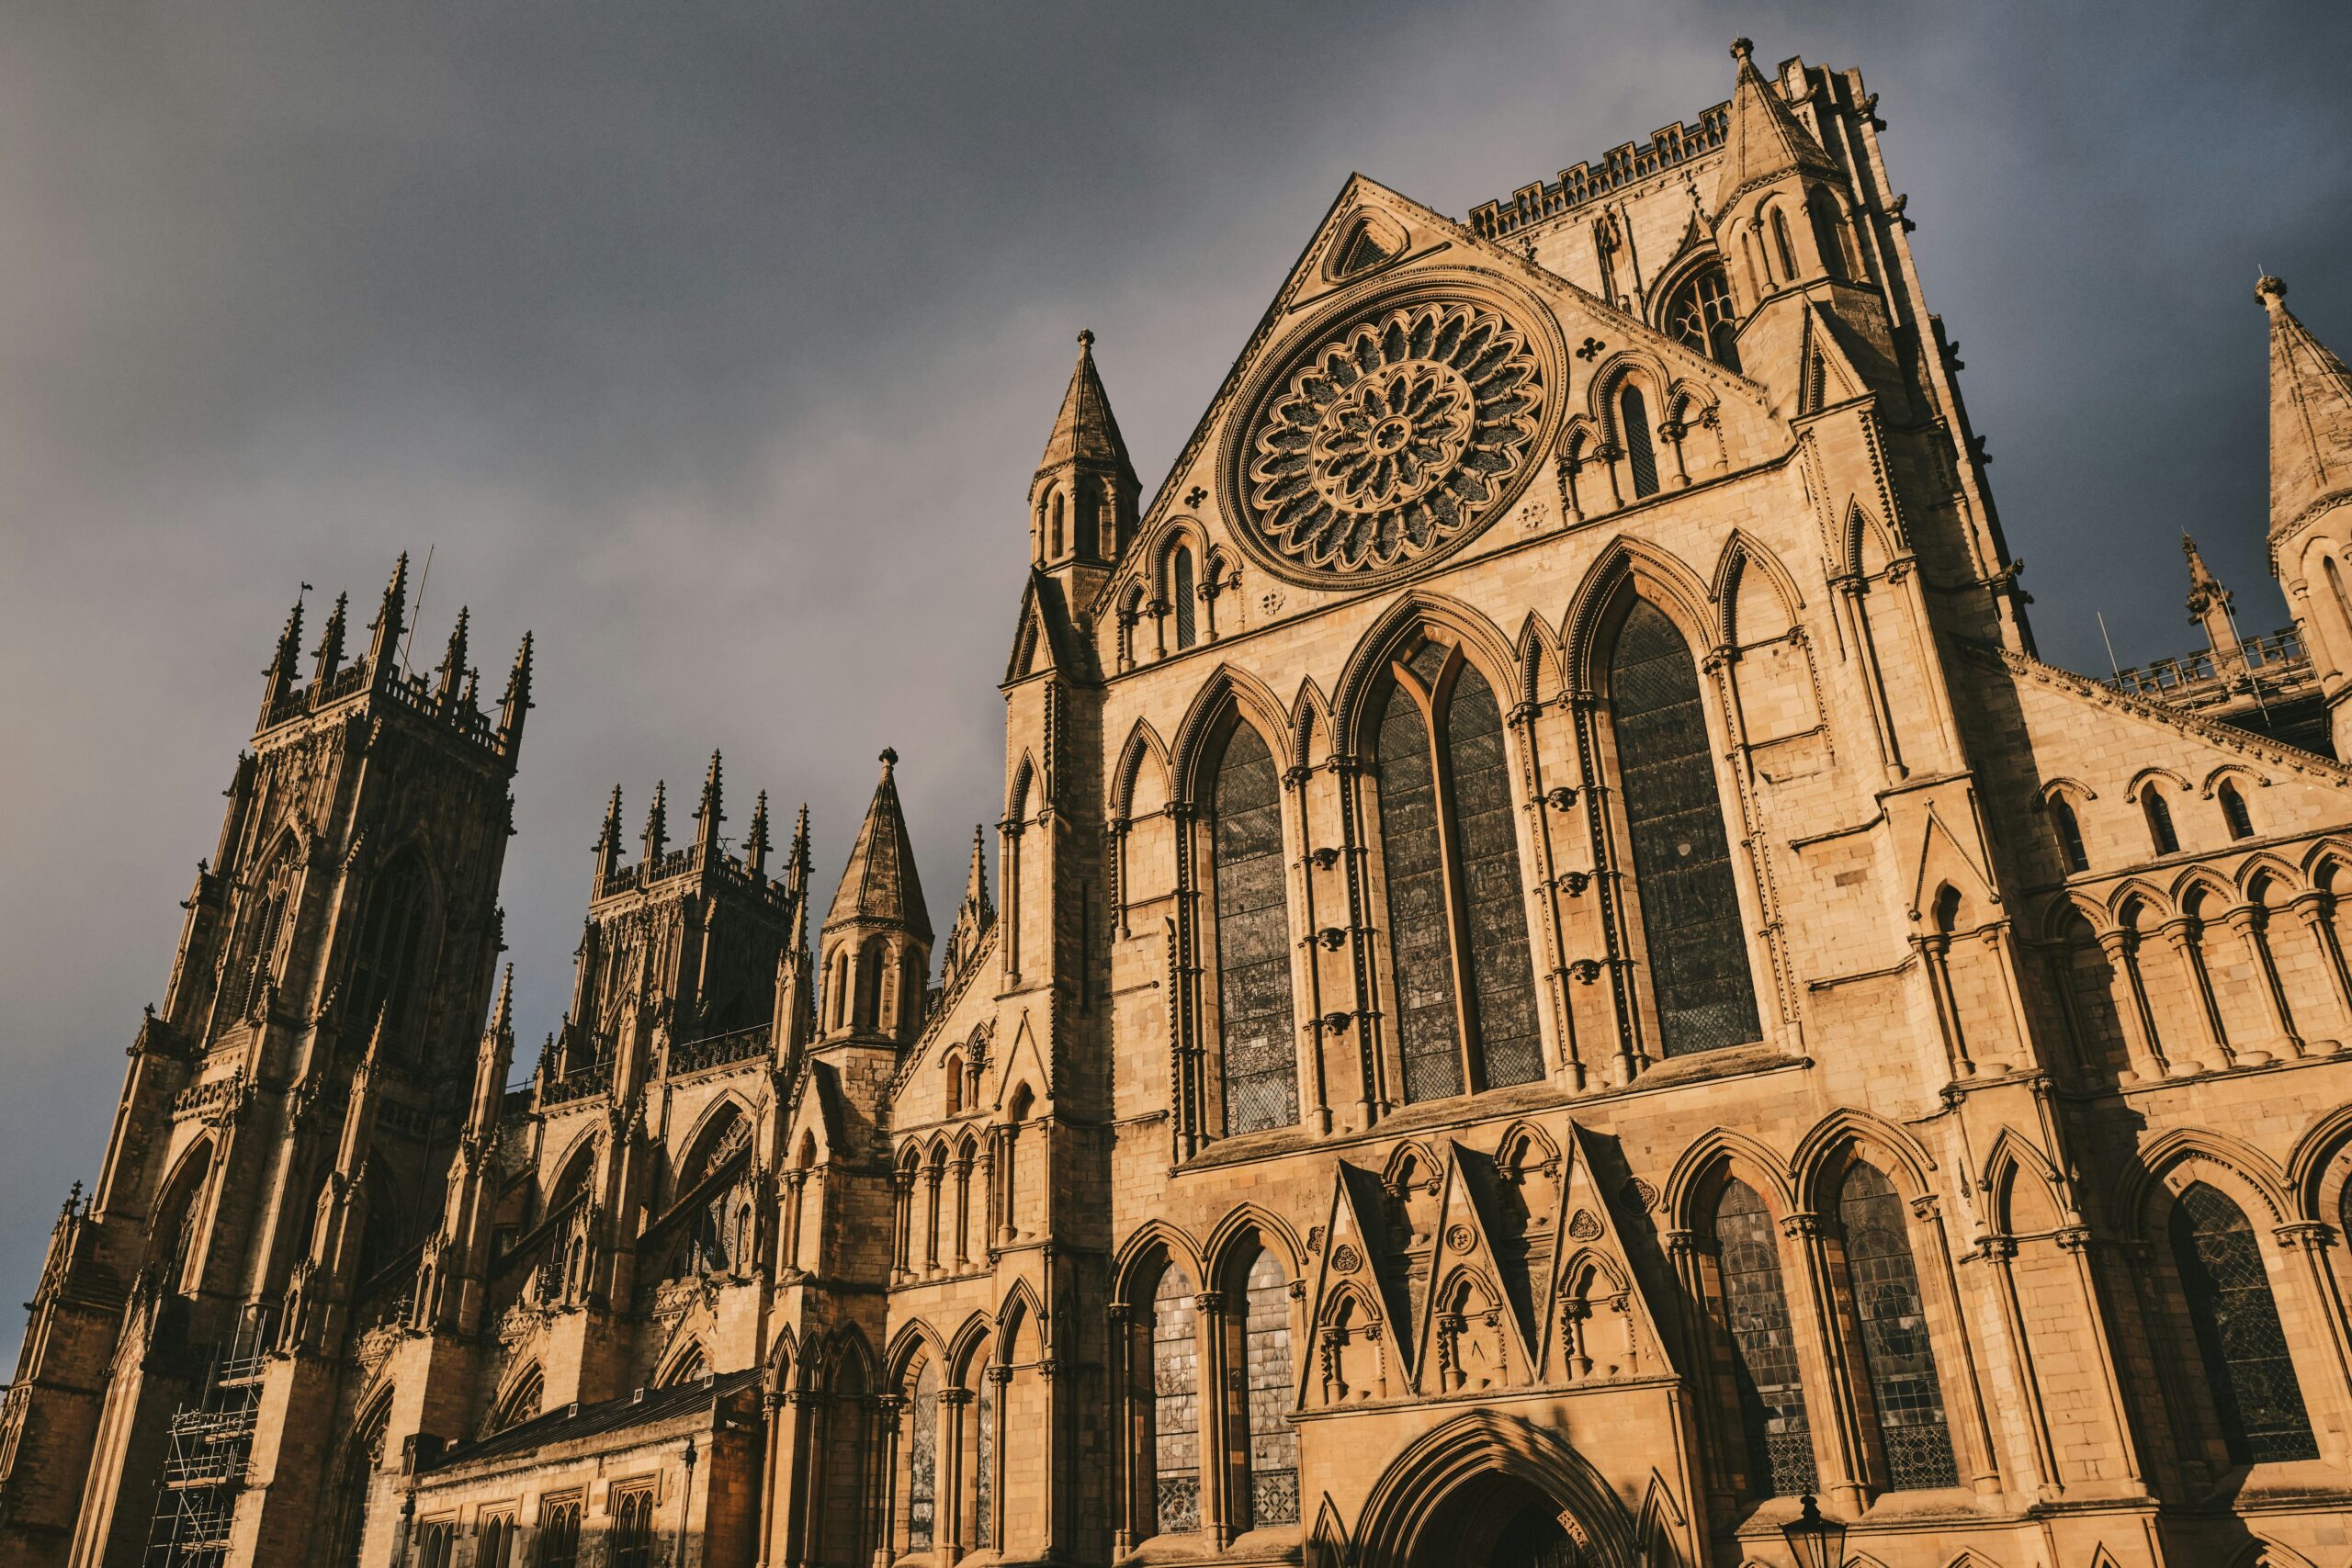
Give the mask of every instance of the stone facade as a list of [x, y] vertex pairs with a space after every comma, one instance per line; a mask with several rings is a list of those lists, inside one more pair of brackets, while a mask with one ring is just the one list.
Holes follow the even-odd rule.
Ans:
[[945, 941], [931, 926], [888, 754], [847, 871], [819, 919], [802, 822], [775, 877], [764, 795], [731, 851], [717, 757], [682, 849], [658, 792], [632, 861], [616, 794], [598, 842], [571, 1007], [519, 1091], [494, 898], [531, 677], [527, 637], [497, 716], [480, 710], [461, 624], [436, 676], [400, 671], [405, 569], [386, 591], [368, 656], [346, 663], [340, 601], [304, 684], [290, 623], [162, 1006], [141, 1028], [98, 1184], [62, 1213], [0, 1429], [0, 1558], [17, 1564], [825, 1565], [1154, 1562], [1777, 1566], [1805, 1494], [1883, 1568], [2352, 1562], [2352, 772], [2337, 761], [2352, 705], [2352, 378], [2263, 283], [2273, 354], [2272, 544], [2293, 627], [2245, 640], [2190, 547], [2204, 652], [2099, 682], [2043, 664], [1858, 73], [1754, 64], [1743, 41], [1730, 102], [1453, 220], [1360, 176], [1341, 190], [1168, 476], [1146, 503], [1085, 337], [1025, 509], [1031, 570], [1013, 621], [993, 877], [983, 829]]

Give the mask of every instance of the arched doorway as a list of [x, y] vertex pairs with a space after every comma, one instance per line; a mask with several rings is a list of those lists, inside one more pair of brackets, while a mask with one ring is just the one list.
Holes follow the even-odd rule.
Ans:
[[[1413, 1441], [1392, 1461], [1364, 1504], [1357, 1541], [1357, 1568], [1636, 1568], [1635, 1524], [1606, 1479], [1554, 1428], [1489, 1411], [1458, 1416]], [[1676, 1560], [1668, 1548], [1643, 1568], [1658, 1568]]]

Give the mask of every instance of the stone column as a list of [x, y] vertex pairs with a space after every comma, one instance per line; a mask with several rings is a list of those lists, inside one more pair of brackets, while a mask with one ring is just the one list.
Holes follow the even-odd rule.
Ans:
[[1677, 1310], [1704, 1481], [1712, 1505], [1710, 1512], [1718, 1516], [1736, 1502], [1736, 1491], [1729, 1483], [1730, 1466], [1725, 1457], [1718, 1381], [1715, 1374], [1715, 1328], [1703, 1305], [1707, 1299], [1702, 1274], [1702, 1264], [1696, 1232], [1678, 1228], [1665, 1233], [1663, 1242], [1678, 1280]]
[[938, 1441], [934, 1513], [934, 1540], [942, 1562], [958, 1562], [965, 1551], [964, 1500], [969, 1489], [965, 1473], [966, 1445], [964, 1411], [974, 1403], [974, 1391], [956, 1386], [943, 1386], [938, 1393], [937, 1428]]
[[2137, 1437], [2124, 1394], [2111, 1340], [2111, 1318], [2107, 1311], [2089, 1254], [2091, 1234], [2087, 1226], [2071, 1225], [2056, 1233], [2057, 1245], [2075, 1260], [2079, 1294], [2090, 1317], [2091, 1339], [2098, 1357], [2101, 1379], [2108, 1396], [2110, 1416], [2125, 1462], [2127, 1478], [2136, 1485], [2144, 1486], [2144, 1472]]
[[2028, 1415], [2027, 1426], [2045, 1501], [2063, 1496], [2065, 1490], [2050, 1430], [2028, 1331], [2017, 1292], [2013, 1268], [2018, 1243], [2009, 1236], [1986, 1236], [1979, 1244], [1979, 1252], [1993, 1278], [2006, 1331], [2012, 1346], [2018, 1380], [2018, 1393]]
[[[2300, 1057], [2304, 1052], [2266, 938], [2267, 912], [2261, 907], [2249, 904], [2232, 908], [2224, 916], [2224, 922], [2237, 934], [2256, 977], [2256, 985], [2274, 1039], [2284, 1043], [2288, 1055]], [[2268, 1052], [2240, 1052], [2239, 1060], [2254, 1066], [2257, 1058], [2269, 1059]]]
[[1203, 1530], [1221, 1551], [1234, 1537], [1228, 1495], [1230, 1476], [1226, 1393], [1228, 1337], [1223, 1293], [1204, 1291], [1195, 1296], [1196, 1332], [1200, 1351], [1201, 1405], [1198, 1427], [1200, 1452]]
[[[1133, 1354], [1131, 1309], [1125, 1303], [1114, 1303], [1108, 1310], [1107, 1376], [1110, 1380], [1112, 1438], [1109, 1456], [1114, 1494], [1111, 1513], [1114, 1533], [1113, 1556], [1120, 1559], [1133, 1551], [1136, 1539], [1135, 1516], [1135, 1414], [1129, 1362]], [[1006, 1400], [1001, 1387], [997, 1400], [1001, 1411]], [[1001, 1550], [1001, 1531], [997, 1536]]]
[[2157, 1082], [2173, 1072], [2162, 1051], [2137, 962], [2137, 934], [2128, 928], [2117, 927], [2098, 932], [2098, 941], [2113, 972], [2124, 980], [2126, 996], [2118, 1012], [2133, 1079], [2143, 1083]]
[[1802, 1263], [1802, 1292], [1823, 1359], [1828, 1420], [1822, 1424], [1830, 1438], [1830, 1471], [1824, 1488], [1843, 1512], [1857, 1516], [1867, 1504], [1867, 1447], [1854, 1394], [1854, 1383], [1819, 1214], [1797, 1210], [1781, 1218], [1782, 1235], [1798, 1244]]
[[1950, 1307], [1961, 1359], [1958, 1391], [1973, 1451], [1975, 1467], [1970, 1481], [1979, 1495], [1992, 1496], [2001, 1489], [1998, 1458], [1990, 1427], [1973, 1344], [1962, 1303], [1948, 1234], [1941, 1217], [1939, 1196], [1930, 1191], [1910, 1201], [1909, 1209], [1919, 1233], [1910, 1237], [1916, 1271], [1922, 1246], [1939, 1266], [1934, 1270]]
[[2332, 918], [2334, 898], [2326, 894], [2312, 890], [2295, 898], [2289, 905], [2319, 949], [2338, 1010], [2340, 1029], [2337, 1041], [2321, 1047], [2315, 1054], [2328, 1054], [2342, 1047], [2343, 1035], [2352, 1032], [2352, 972], [2348, 972]]
[[[2340, 1413], [2352, 1414], [2352, 1325], [2347, 1325], [2346, 1304], [2335, 1276], [2324, 1255], [2335, 1239], [2331, 1226], [2318, 1222], [2302, 1222], [2278, 1227], [2273, 1234], [2279, 1247], [2301, 1255], [2309, 1283], [2310, 1299], [2326, 1323], [2335, 1376], [2328, 1396]], [[2341, 1422], [2312, 1421], [2315, 1437], [2329, 1437], [2342, 1430]], [[2341, 1451], [2324, 1456], [2341, 1465], [2346, 1456]]]
[[2211, 1071], [2227, 1070], [2233, 1058], [2201, 951], [2201, 927], [2199, 921], [2184, 918], [2165, 922], [2159, 931], [2176, 955], [2189, 990], [2204, 1051], [2201, 1064]]

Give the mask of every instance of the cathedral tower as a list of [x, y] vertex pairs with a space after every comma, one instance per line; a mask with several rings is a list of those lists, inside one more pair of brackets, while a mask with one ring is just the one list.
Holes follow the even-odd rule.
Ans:
[[2270, 558], [2295, 617], [2305, 649], [2319, 669], [2336, 756], [2352, 756], [2352, 370], [2314, 337], [2285, 305], [2286, 284], [2267, 275], [2257, 282], [2256, 294], [2270, 317]]

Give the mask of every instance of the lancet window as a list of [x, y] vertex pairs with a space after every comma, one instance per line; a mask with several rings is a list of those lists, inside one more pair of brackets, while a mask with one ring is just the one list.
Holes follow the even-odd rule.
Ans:
[[2224, 780], [2215, 791], [2230, 836], [2233, 840], [2255, 837], [2255, 829], [2245, 797], [2233, 783]]
[[1736, 343], [1736, 319], [1726, 277], [1722, 266], [1710, 265], [1698, 270], [1676, 291], [1663, 316], [1667, 331], [1680, 342], [1736, 373], [1740, 368]]
[[580, 1497], [573, 1495], [542, 1503], [536, 1568], [575, 1568], [578, 1562], [582, 1503]]
[[650, 1568], [652, 1561], [654, 1491], [649, 1486], [615, 1494], [611, 1506], [614, 1523], [610, 1558], [612, 1568]]
[[1376, 765], [1397, 1034], [1407, 1101], [1419, 1101], [1538, 1079], [1544, 1069], [1500, 713], [1489, 685], [1456, 649], [1427, 640], [1392, 671], [1393, 682], [1376, 733]]
[[1658, 470], [1646, 400], [1639, 388], [1629, 381], [1622, 385], [1618, 396], [1620, 434], [1626, 455], [1635, 499], [1655, 495], [1658, 489]]
[[1162, 1272], [1153, 1302], [1149, 1347], [1152, 1381], [1153, 1493], [1158, 1531], [1162, 1534], [1194, 1531], [1200, 1528], [1200, 1411], [1198, 1355], [1193, 1284], [1182, 1270], [1170, 1265]]
[[1755, 1041], [1761, 1034], [1723, 810], [1703, 716], [1697, 671], [1681, 636], [1661, 611], [1637, 598], [1619, 628], [1609, 668], [1610, 708], [1619, 777], [1663, 1056], [1675, 1056]]
[[1886, 1177], [1870, 1165], [1857, 1164], [1846, 1174], [1838, 1211], [1852, 1304], [1889, 1485], [1897, 1490], [1956, 1485], [1958, 1482], [1943, 1398], [1902, 1201]]
[[1298, 1118], [1295, 1033], [1279, 774], [1263, 739], [1248, 724], [1238, 724], [1227, 745], [1215, 783], [1215, 905], [1225, 1129], [1228, 1135], [1295, 1123]]
[[2143, 811], [2154, 853], [2160, 856], [2177, 852], [2179, 848], [2177, 834], [2168, 805], [2162, 796], [2156, 780], [2151, 779], [2143, 786], [2142, 792]]
[[989, 1549], [994, 1543], [995, 1438], [999, 1382], [992, 1377], [989, 1359], [984, 1348], [973, 1357], [972, 1375], [978, 1384], [974, 1401], [974, 1436], [971, 1487], [974, 1504], [973, 1544], [979, 1549]]
[[912, 1551], [927, 1551], [933, 1549], [936, 1531], [939, 1414], [939, 1379], [936, 1360], [926, 1356], [913, 1384], [907, 1411], [908, 1475], [908, 1545]]
[[1817, 1473], [1777, 1239], [1771, 1220], [1759, 1196], [1745, 1183], [1728, 1180], [1717, 1204], [1714, 1232], [1742, 1433], [1747, 1448], [1749, 1486], [1755, 1494], [1796, 1496], [1817, 1489]]
[[1169, 590], [1173, 617], [1175, 649], [1180, 650], [1193, 647], [1197, 639], [1197, 595], [1194, 564], [1190, 547], [1180, 545], [1171, 552], [1169, 562]]
[[1260, 1248], [1246, 1275], [1242, 1334], [1249, 1513], [1243, 1528], [1261, 1529], [1299, 1522], [1297, 1434], [1285, 1418], [1294, 1394], [1289, 1292], [1283, 1269], [1271, 1251]]
[[413, 1030], [421, 1021], [414, 1000], [430, 919], [430, 882], [418, 857], [407, 853], [384, 867], [369, 895], [360, 926], [344, 1016], [357, 1033], [357, 1047], [362, 1049], [380, 1013], [386, 1050], [402, 1055], [413, 1046]]
[[2233, 1461], [2243, 1464], [2314, 1459], [2319, 1452], [2256, 1237], [2241, 1209], [2211, 1185], [2197, 1183], [2179, 1194], [2171, 1218], [2171, 1244], [2225, 1446]]
[[2080, 873], [2088, 869], [2087, 852], [2077, 816], [2071, 803], [2062, 795], [2054, 794], [2050, 796], [2047, 806], [2047, 814], [2059, 846], [2063, 862], [2068, 873]]

